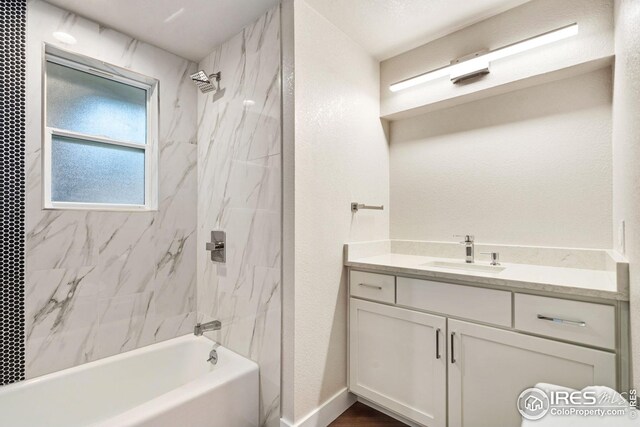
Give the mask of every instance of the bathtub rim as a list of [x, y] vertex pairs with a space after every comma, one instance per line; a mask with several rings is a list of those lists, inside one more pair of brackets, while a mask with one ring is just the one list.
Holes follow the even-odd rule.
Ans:
[[[140, 355], [191, 341], [196, 342], [201, 342], [205, 341], [210, 342], [212, 346], [219, 343], [204, 336], [196, 336], [192, 334], [186, 334], [181, 336], [144, 346], [131, 350], [102, 358], [89, 362], [52, 372], [7, 385], [0, 386], [0, 399], [5, 394], [24, 388], [33, 386], [39, 383], [54, 380], [58, 378], [62, 378], [72, 373], [80, 373], [96, 367], [109, 364], [138, 355]], [[232, 355], [241, 359], [259, 370], [258, 364], [250, 359], [237, 353], [222, 345], [219, 345], [218, 350], [231, 353]], [[220, 371], [212, 371], [185, 384], [160, 395], [151, 400], [153, 400], [165, 394], [183, 387], [209, 375]]]
[[[245, 377], [255, 375], [256, 399], [259, 407], [259, 364], [220, 345], [218, 348], [233, 355], [234, 359], [241, 364], [230, 370], [221, 370], [209, 372], [143, 403], [105, 419], [92, 424], [91, 427], [131, 427], [146, 423], [151, 419], [194, 400], [215, 389], [222, 388], [228, 384]], [[186, 335], [187, 339], [201, 341], [206, 340], [214, 344], [214, 341], [202, 336]], [[215, 381], [209, 380], [213, 376], [217, 377]], [[256, 411], [256, 421], [260, 415]], [[176, 340], [183, 337], [173, 339]]]

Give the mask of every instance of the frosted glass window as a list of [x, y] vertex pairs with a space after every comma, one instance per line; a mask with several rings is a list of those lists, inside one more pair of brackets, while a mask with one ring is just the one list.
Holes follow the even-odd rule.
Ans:
[[49, 61], [47, 61], [47, 126], [60, 129], [118, 140], [144, 144], [146, 140], [147, 124], [147, 113], [146, 109], [147, 95], [146, 90], [95, 75]]
[[91, 58], [59, 51], [54, 47], [45, 45], [45, 75], [46, 81], [45, 128], [43, 146], [43, 181], [44, 207], [48, 209], [88, 209], [134, 211], [157, 210], [158, 81], [123, 68], [112, 66], [105, 68], [101, 62]]
[[53, 135], [52, 139], [51, 162], [51, 199], [55, 202], [73, 202], [145, 205], [145, 149], [140, 149], [88, 141]]

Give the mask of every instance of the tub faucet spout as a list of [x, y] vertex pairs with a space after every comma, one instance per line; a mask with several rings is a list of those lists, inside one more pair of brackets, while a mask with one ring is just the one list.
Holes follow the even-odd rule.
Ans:
[[219, 330], [221, 329], [221, 322], [218, 320], [214, 320], [209, 322], [201, 324], [202, 323], [197, 323], [194, 328], [194, 334], [197, 336], [201, 336], [205, 332]]

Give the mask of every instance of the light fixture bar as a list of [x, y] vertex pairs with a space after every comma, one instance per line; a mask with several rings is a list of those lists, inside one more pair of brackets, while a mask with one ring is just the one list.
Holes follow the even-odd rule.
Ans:
[[467, 73], [474, 68], [475, 64], [483, 67], [491, 61], [497, 60], [558, 41], [578, 34], [578, 24], [574, 23], [569, 25], [511, 44], [492, 50], [468, 60], [450, 64], [392, 84], [388, 87], [392, 92], [396, 92], [411, 87], [446, 76], [455, 76]]

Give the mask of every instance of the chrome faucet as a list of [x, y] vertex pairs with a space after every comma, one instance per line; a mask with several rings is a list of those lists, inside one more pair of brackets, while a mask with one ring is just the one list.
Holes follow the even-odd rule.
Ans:
[[218, 320], [214, 320], [209, 322], [201, 324], [202, 323], [197, 323], [194, 328], [194, 334], [197, 336], [201, 336], [205, 332], [219, 330], [221, 329], [221, 322]]
[[454, 237], [461, 237], [465, 240], [459, 243], [465, 245], [465, 263], [474, 263], [474, 253], [475, 249], [474, 244], [474, 235], [454, 235]]

